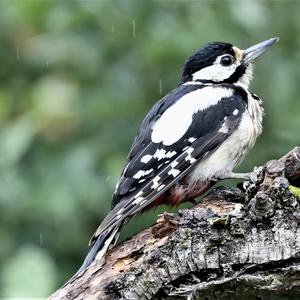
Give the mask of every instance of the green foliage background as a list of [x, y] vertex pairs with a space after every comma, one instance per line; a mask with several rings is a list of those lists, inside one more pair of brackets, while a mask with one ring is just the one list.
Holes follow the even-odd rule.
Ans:
[[[264, 132], [240, 168], [245, 171], [270, 159], [278, 157], [299, 143], [300, 107], [300, 24], [299, 20], [300, 2], [198, 1], [111, 1], [1, 1], [0, 6], [0, 237], [0, 297], [45, 297], [70, 277], [80, 265], [86, 253], [89, 238], [109, 209], [112, 192], [139, 124], [152, 104], [178, 84], [182, 64], [188, 55], [207, 42], [215, 40], [229, 41], [243, 48], [273, 36], [280, 36], [280, 43], [257, 62], [252, 88], [264, 101], [266, 116], [264, 122]], [[136, 232], [153, 222], [162, 209], [133, 220], [123, 231], [123, 238]]]

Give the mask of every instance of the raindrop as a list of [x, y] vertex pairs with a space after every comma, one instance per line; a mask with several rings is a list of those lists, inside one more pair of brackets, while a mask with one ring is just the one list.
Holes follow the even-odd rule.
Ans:
[[46, 68], [50, 67], [49, 66], [49, 62], [50, 61], [46, 60]]
[[132, 31], [133, 37], [135, 40], [136, 36], [136, 24], [134, 18], [132, 21]]
[[40, 246], [43, 247], [43, 234], [44, 233], [40, 232]]
[[111, 25], [111, 31], [113, 35], [115, 31], [114, 24]]
[[159, 93], [161, 96], [162, 92], [162, 79], [160, 79], [159, 82]]

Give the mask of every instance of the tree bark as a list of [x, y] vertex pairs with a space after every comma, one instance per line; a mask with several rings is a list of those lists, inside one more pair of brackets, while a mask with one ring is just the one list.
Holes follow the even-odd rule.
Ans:
[[300, 299], [300, 210], [298, 190], [289, 184], [300, 187], [300, 147], [296, 147], [279, 160], [268, 161], [265, 166], [256, 169], [257, 178], [251, 182], [244, 182], [241, 188], [217, 187], [197, 205], [191, 209], [180, 210], [177, 214], [164, 213], [153, 226], [139, 233], [108, 252], [104, 266], [97, 261], [78, 279], [62, 288], [50, 296], [50, 300], [66, 299], [219, 299]]

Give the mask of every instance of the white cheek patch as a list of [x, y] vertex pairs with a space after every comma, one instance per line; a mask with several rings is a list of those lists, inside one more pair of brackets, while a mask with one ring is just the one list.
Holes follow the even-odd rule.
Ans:
[[236, 69], [238, 65], [234, 63], [230, 66], [226, 67], [227, 66], [223, 66], [219, 63], [217, 62], [212, 65], [202, 69], [196, 72], [192, 75], [193, 80], [205, 80], [220, 81], [224, 80], [228, 78], [233, 74]]

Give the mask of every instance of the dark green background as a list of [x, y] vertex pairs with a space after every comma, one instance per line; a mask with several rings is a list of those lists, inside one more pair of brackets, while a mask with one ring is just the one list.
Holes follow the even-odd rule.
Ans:
[[[178, 84], [182, 65], [188, 55], [207, 42], [217, 40], [228, 41], [242, 48], [274, 36], [280, 36], [280, 42], [256, 63], [255, 74], [251, 89], [263, 99], [266, 112], [264, 132], [239, 170], [247, 171], [269, 159], [278, 157], [299, 143], [300, 91], [300, 2], [274, 2], [160, 1], [153, 2], [131, 1], [11, 1], [0, 3], [0, 248], [0, 297], [42, 297], [48, 295], [72, 275], [80, 265], [87, 250], [87, 242], [95, 229], [110, 208], [111, 195], [140, 122], [152, 104]], [[123, 238], [152, 223], [162, 208], [132, 221], [123, 231]]]

